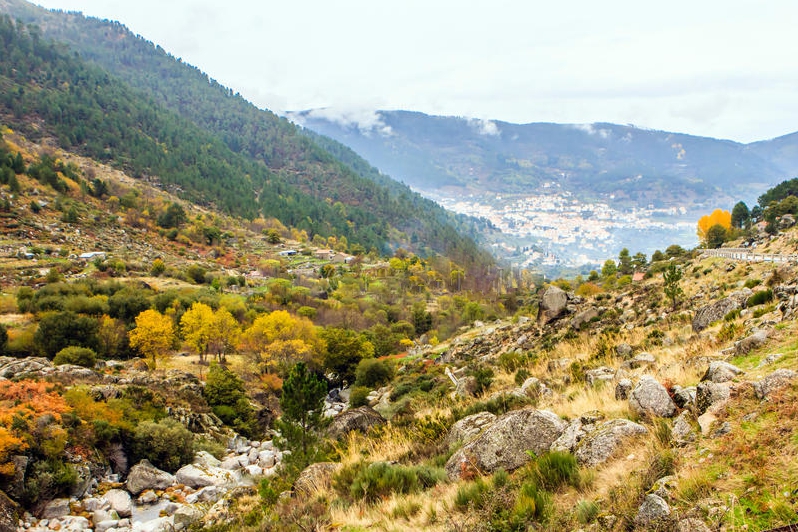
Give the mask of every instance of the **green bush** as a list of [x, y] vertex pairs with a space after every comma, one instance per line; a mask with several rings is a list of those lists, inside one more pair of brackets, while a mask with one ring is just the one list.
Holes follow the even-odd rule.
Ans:
[[390, 382], [394, 375], [394, 371], [393, 364], [387, 360], [380, 360], [373, 358], [363, 358], [357, 365], [355, 372], [355, 385], [376, 388]]
[[551, 497], [545, 490], [541, 489], [533, 482], [527, 482], [521, 486], [513, 508], [510, 520], [513, 529], [526, 530], [528, 524], [536, 521], [543, 522], [547, 521], [551, 514], [553, 509], [553, 505]]
[[391, 392], [390, 397], [390, 401], [395, 401], [414, 390], [414, 386], [408, 382], [399, 382], [394, 388]]
[[578, 465], [575, 457], [571, 453], [554, 451], [537, 456], [530, 464], [533, 472], [533, 477], [537, 485], [548, 490], [552, 491], [556, 490], [562, 486], [566, 485], [578, 488], [581, 484], [581, 479]]
[[53, 360], [54, 365], [72, 364], [89, 368], [93, 368], [96, 362], [96, 353], [92, 349], [74, 346], [70, 346], [62, 349], [56, 354]]
[[752, 278], [747, 280], [746, 280], [744, 284], [745, 287], [751, 289], [757, 286], [762, 283], [761, 279], [756, 278]]
[[516, 373], [514, 377], [514, 381], [517, 386], [521, 386], [526, 380], [530, 375], [529, 371], [524, 368], [520, 368]]
[[360, 499], [370, 503], [393, 494], [406, 494], [428, 489], [446, 479], [446, 473], [442, 468], [423, 466], [410, 466], [396, 465], [385, 462], [377, 462], [369, 464], [362, 462], [340, 472], [334, 479], [334, 484], [339, 491], [348, 488], [348, 494], [355, 500]]
[[491, 385], [493, 381], [494, 372], [491, 368], [487, 367], [480, 367], [472, 373], [476, 381], [476, 394], [480, 394], [486, 391]]
[[155, 466], [170, 472], [174, 472], [184, 465], [192, 461], [194, 453], [194, 438], [192, 433], [180, 423], [170, 418], [165, 418], [159, 422], [149, 421], [144, 421], [136, 426], [133, 436], [133, 453], [136, 461], [146, 458]]
[[595, 501], [580, 500], [575, 509], [576, 518], [580, 524], [586, 525], [594, 521], [600, 512], [600, 507]]
[[500, 355], [497, 360], [498, 364], [505, 372], [510, 373], [514, 372], [523, 366], [525, 362], [524, 357], [522, 354], [515, 351], [508, 351]]
[[482, 478], [476, 480], [460, 486], [457, 491], [454, 502], [456, 507], [462, 510], [470, 508], [480, 508], [483, 504], [485, 497], [491, 488]]
[[255, 413], [245, 393], [244, 383], [239, 377], [222, 365], [213, 364], [209, 370], [203, 395], [215, 414], [227, 425], [246, 436], [251, 437], [255, 435], [256, 427]]
[[773, 292], [770, 288], [766, 290], [758, 291], [748, 298], [747, 306], [750, 307], [761, 305], [769, 302], [773, 300]]
[[371, 389], [363, 386], [356, 386], [351, 389], [350, 393], [349, 404], [350, 408], [356, 408], [360, 406], [367, 406], [368, 402], [367, 397]]

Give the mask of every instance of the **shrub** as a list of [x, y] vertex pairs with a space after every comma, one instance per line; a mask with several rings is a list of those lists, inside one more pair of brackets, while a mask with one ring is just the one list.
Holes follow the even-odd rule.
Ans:
[[494, 372], [491, 368], [487, 367], [481, 367], [474, 371], [473, 375], [476, 381], [476, 394], [480, 394], [486, 391], [490, 387], [493, 382]]
[[515, 351], [510, 351], [503, 353], [499, 356], [497, 361], [499, 365], [505, 372], [510, 373], [514, 372], [524, 364], [524, 357], [522, 354]]
[[376, 388], [389, 382], [393, 378], [394, 372], [393, 364], [390, 361], [371, 358], [363, 358], [358, 364], [355, 371], [355, 385]]
[[165, 418], [159, 422], [149, 421], [143, 421], [135, 428], [133, 436], [133, 451], [136, 461], [145, 458], [157, 467], [173, 473], [178, 469], [192, 460], [194, 454], [193, 435], [188, 429], [178, 422], [170, 418]]
[[757, 286], [762, 283], [761, 279], [756, 278], [752, 278], [747, 280], [746, 280], [744, 284], [745, 287], [751, 289]]
[[478, 508], [482, 506], [484, 498], [490, 488], [488, 484], [483, 479], [479, 478], [458, 488], [454, 502], [456, 507], [460, 509], [466, 509], [470, 507]]
[[568, 485], [574, 487], [579, 487], [581, 483], [579, 468], [575, 457], [571, 453], [554, 451], [536, 457], [530, 465], [533, 471], [533, 475], [534, 479], [539, 486], [552, 491], [557, 489], [564, 485]]
[[750, 307], [761, 305], [769, 302], [773, 300], [773, 291], [770, 289], [766, 289], [768, 290], [757, 291], [750, 297], [747, 302], [747, 306]]
[[600, 509], [599, 505], [595, 501], [581, 500], [577, 505], [575, 511], [576, 517], [580, 524], [586, 525], [595, 520], [599, 513]]
[[368, 401], [367, 397], [370, 391], [369, 388], [362, 386], [356, 386], [351, 389], [350, 394], [349, 404], [350, 408], [356, 408], [360, 406], [364, 406], [368, 405]]
[[[372, 502], [395, 493], [400, 494], [411, 493], [432, 487], [446, 478], [444, 469], [425, 466], [412, 466], [394, 465], [387, 462], [376, 462], [371, 464], [360, 463], [355, 468], [355, 472], [349, 487], [349, 494], [355, 499], [362, 499], [368, 502]], [[343, 477], [339, 477], [338, 488], [342, 486]]]
[[546, 521], [551, 514], [553, 506], [550, 495], [545, 491], [541, 489], [533, 482], [529, 482], [522, 485], [512, 510], [511, 523], [516, 529], [526, 529], [525, 524], [536, 521]]
[[529, 371], [524, 368], [520, 368], [515, 374], [514, 381], [516, 385], [521, 386], [526, 380], [530, 375]]
[[56, 354], [53, 360], [54, 365], [72, 364], [90, 368], [94, 367], [96, 360], [96, 355], [95, 351], [89, 348], [71, 346], [62, 349]]

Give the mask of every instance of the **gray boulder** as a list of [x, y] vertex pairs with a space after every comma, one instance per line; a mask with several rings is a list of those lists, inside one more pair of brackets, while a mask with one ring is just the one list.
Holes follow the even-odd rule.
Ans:
[[450, 479], [455, 480], [460, 478], [468, 471], [493, 472], [501, 468], [510, 471], [519, 467], [530, 460], [528, 450], [538, 454], [548, 451], [552, 443], [560, 436], [567, 426], [566, 422], [562, 420], [555, 414], [549, 411], [525, 408], [509, 412], [501, 416], [478, 436], [455, 453], [446, 464], [445, 468]]
[[467, 376], [459, 379], [458, 380], [455, 392], [458, 397], [463, 397], [465, 398], [472, 397], [476, 394], [477, 388], [477, 382], [475, 377], [471, 376]]
[[744, 355], [757, 348], [765, 344], [770, 333], [770, 331], [766, 329], [757, 330], [747, 337], [735, 342], [735, 351], [737, 355]]
[[584, 466], [591, 467], [601, 464], [610, 458], [628, 438], [638, 435], [645, 434], [649, 431], [643, 426], [626, 419], [615, 419], [601, 423], [591, 432], [582, 438], [575, 450], [574, 454], [580, 464]]
[[195, 464], [188, 464], [177, 471], [175, 477], [177, 482], [196, 489], [208, 486], [227, 487], [231, 487], [237, 484], [240, 480], [240, 476], [234, 472], [217, 467], [208, 467]]
[[345, 411], [334, 418], [327, 430], [328, 437], [337, 439], [343, 437], [351, 431], [367, 432], [371, 427], [384, 424], [387, 421], [376, 411], [368, 406], [363, 406]]
[[759, 399], [764, 399], [771, 393], [788, 385], [794, 379], [798, 376], [798, 373], [792, 370], [786, 369], [779, 369], [763, 378], [761, 381], [754, 383], [754, 388], [756, 395]]
[[718, 405], [727, 401], [730, 396], [731, 385], [728, 383], [715, 383], [710, 381], [706, 381], [698, 384], [696, 391], [696, 408], [698, 416], [708, 411], [713, 405]]
[[634, 520], [635, 525], [644, 530], [655, 530], [666, 527], [670, 521], [671, 511], [670, 507], [664, 499], [658, 495], [654, 494], [648, 494], [639, 508]]
[[577, 330], [581, 329], [583, 325], [588, 323], [596, 318], [598, 318], [599, 314], [596, 308], [591, 307], [578, 313], [572, 318], [571, 323], [571, 327]]
[[693, 518], [687, 518], [679, 521], [676, 526], [675, 532], [711, 532], [711, 530], [704, 522], [699, 519]]
[[615, 377], [616, 371], [612, 368], [606, 366], [602, 366], [597, 368], [585, 371], [585, 379], [589, 385], [594, 386], [600, 382], [604, 382], [611, 381]]
[[664, 386], [651, 376], [645, 375], [640, 380], [632, 391], [629, 398], [629, 405], [632, 411], [639, 416], [672, 417], [676, 412], [676, 406]]
[[173, 523], [178, 530], [184, 530], [198, 523], [204, 516], [203, 512], [199, 509], [193, 506], [181, 506], [173, 515]]
[[685, 410], [674, 420], [671, 435], [673, 444], [677, 446], [684, 446], [697, 440], [697, 434], [694, 428], [692, 414]]
[[144, 459], [130, 469], [126, 483], [126, 488], [132, 495], [136, 496], [146, 490], [153, 489], [163, 490], [171, 486], [175, 483], [175, 477], [167, 472], [159, 469], [152, 465], [148, 460]]
[[130, 494], [126, 491], [119, 489], [111, 489], [102, 496], [109, 503], [112, 510], [116, 511], [120, 517], [130, 517], [132, 514], [132, 509], [133, 503]]
[[700, 308], [696, 313], [692, 321], [692, 327], [695, 332], [699, 332], [705, 329], [712, 323], [720, 319], [733, 310], [744, 308], [746, 301], [752, 294], [751, 289], [745, 289], [741, 291], [735, 292], [728, 297], [717, 301]]
[[619, 343], [615, 348], [616, 353], [619, 358], [626, 359], [632, 356], [633, 350], [632, 346], [627, 343]]
[[614, 394], [616, 400], [627, 400], [631, 391], [632, 391], [633, 385], [632, 380], [625, 378], [618, 381], [616, 385]]
[[731, 381], [737, 376], [744, 373], [741, 369], [725, 361], [713, 361], [710, 364], [704, 375], [702, 376], [701, 381], [708, 381], [716, 383], [721, 383]]
[[69, 499], [64, 498], [60, 498], [49, 501], [42, 510], [40, 517], [43, 519], [53, 519], [63, 517], [70, 513]]
[[673, 399], [676, 405], [680, 408], [687, 408], [695, 404], [696, 396], [696, 387], [694, 386], [683, 387], [676, 385], [673, 389]]
[[480, 434], [486, 427], [490, 425], [496, 420], [496, 416], [489, 412], [479, 412], [479, 413], [468, 416], [454, 423], [450, 429], [445, 439], [444, 443], [450, 448], [462, 443], [466, 443]]
[[538, 317], [538, 323], [544, 325], [553, 321], [562, 316], [567, 310], [568, 297], [565, 291], [555, 285], [551, 285], [544, 290], [540, 297]]

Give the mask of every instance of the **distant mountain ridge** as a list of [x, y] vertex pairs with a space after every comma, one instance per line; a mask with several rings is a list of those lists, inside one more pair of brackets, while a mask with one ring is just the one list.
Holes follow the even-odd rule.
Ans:
[[518, 124], [453, 117], [431, 116], [416, 112], [396, 111], [378, 111], [375, 116], [378, 127], [366, 128], [330, 118], [331, 112], [303, 111], [290, 117], [307, 128], [347, 144], [383, 171], [419, 190], [444, 193], [462, 192], [529, 193], [538, 192], [554, 184], [587, 199], [601, 198], [641, 205], [652, 203], [662, 205], [699, 205], [711, 200], [753, 198], [769, 185], [791, 177], [798, 171], [798, 134], [747, 145], [725, 140], [604, 123], [582, 125], [543, 123]]

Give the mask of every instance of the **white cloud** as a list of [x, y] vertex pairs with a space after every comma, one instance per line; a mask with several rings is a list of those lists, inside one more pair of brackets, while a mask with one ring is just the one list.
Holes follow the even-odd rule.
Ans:
[[[391, 128], [383, 122], [381, 115], [377, 111], [365, 109], [320, 108], [308, 111], [307, 115], [312, 118], [324, 119], [338, 124], [346, 128], [356, 128], [364, 134], [376, 133], [383, 136], [390, 136], [392, 132]], [[297, 115], [291, 114], [292, 118]]]
[[501, 132], [498, 126], [494, 121], [485, 119], [470, 119], [469, 124], [478, 131], [479, 134], [487, 136], [500, 136]]

